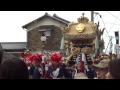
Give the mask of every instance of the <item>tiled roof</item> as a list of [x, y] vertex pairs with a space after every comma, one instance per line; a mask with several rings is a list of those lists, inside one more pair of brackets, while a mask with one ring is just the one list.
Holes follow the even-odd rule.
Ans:
[[52, 16], [47, 13], [46, 12], [43, 16], [36, 19], [27, 24], [23, 26], [22, 27], [22, 28], [26, 28], [27, 30], [27, 27], [31, 24], [36, 21], [38, 21], [47, 16], [48, 17], [49, 17], [62, 23], [67, 24], [71, 22], [60, 17], [55, 14]]
[[25, 48], [27, 44], [27, 42], [0, 42], [0, 43], [2, 47], [2, 49], [4, 49], [9, 50], [7, 49], [11, 50], [20, 49], [25, 49]]
[[2, 60], [5, 60], [10, 59], [14, 57], [16, 57], [10, 53], [4, 51], [3, 54]]

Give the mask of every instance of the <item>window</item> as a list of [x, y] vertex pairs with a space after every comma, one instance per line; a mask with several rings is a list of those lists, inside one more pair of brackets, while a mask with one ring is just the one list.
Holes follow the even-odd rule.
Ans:
[[41, 33], [39, 34], [47, 36], [51, 36], [51, 29], [42, 29], [38, 31]]
[[44, 34], [46, 36], [51, 36], [51, 31], [49, 30], [47, 31], [45, 31]]

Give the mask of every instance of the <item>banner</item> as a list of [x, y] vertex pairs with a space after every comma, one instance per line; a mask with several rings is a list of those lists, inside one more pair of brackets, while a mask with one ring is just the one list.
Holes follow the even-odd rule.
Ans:
[[115, 31], [115, 32], [116, 44], [119, 44], [119, 31]]
[[115, 44], [114, 47], [115, 45], [114, 50], [114, 51], [117, 56], [118, 59], [119, 57], [119, 44]]

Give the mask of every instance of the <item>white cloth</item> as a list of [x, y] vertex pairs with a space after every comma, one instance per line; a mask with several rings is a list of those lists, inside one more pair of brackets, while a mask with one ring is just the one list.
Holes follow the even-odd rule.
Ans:
[[55, 76], [52, 78], [57, 79], [57, 77], [59, 73], [59, 68], [57, 68], [56, 71], [54, 71], [53, 75]]
[[77, 64], [79, 61], [79, 55], [78, 53], [76, 60]]
[[59, 73], [59, 70], [61, 69], [57, 68], [56, 70], [52, 72], [53, 76], [51, 75], [53, 79], [60, 79], [58, 78], [57, 77]]
[[49, 63], [49, 66], [53, 64], [51, 63]]
[[30, 69], [29, 65], [28, 67], [28, 71]]
[[78, 73], [76, 74], [74, 79], [87, 79], [89, 78], [85, 75], [87, 74], [85, 74], [81, 72], [82, 73]]
[[39, 66], [38, 70], [41, 75], [43, 75], [43, 72], [41, 68]]
[[85, 66], [87, 64], [86, 57], [84, 53], [82, 53], [82, 61], [84, 61]]
[[45, 68], [46, 72], [48, 69], [47, 65]]

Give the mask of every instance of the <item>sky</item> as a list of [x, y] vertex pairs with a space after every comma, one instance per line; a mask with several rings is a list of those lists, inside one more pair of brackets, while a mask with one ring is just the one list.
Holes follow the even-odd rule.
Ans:
[[[27, 38], [26, 40], [26, 31], [21, 27], [24, 25], [44, 15], [46, 12], [50, 14], [51, 15], [55, 14], [54, 13], [63, 18], [72, 22], [77, 22], [77, 18], [79, 18], [83, 12], [84, 14], [85, 12], [85, 17], [88, 17], [91, 21], [91, 11], [0, 11], [0, 42], [26, 42]], [[109, 46], [107, 49], [107, 46], [109, 42], [109, 36], [112, 36], [113, 38], [113, 50], [114, 50], [115, 38], [114, 31], [119, 31], [120, 29], [120, 11], [93, 11], [98, 13], [100, 14], [98, 15], [99, 14], [94, 14], [94, 21], [96, 24], [99, 20], [100, 24], [100, 27], [101, 29], [106, 28], [104, 32], [103, 36], [102, 36], [105, 42], [105, 50], [109, 51]], [[101, 15], [102, 17], [101, 19], [100, 16], [98, 16]]]

